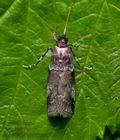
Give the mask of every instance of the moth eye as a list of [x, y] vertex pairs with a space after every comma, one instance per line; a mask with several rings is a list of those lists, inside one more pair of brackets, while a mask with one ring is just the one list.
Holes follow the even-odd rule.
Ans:
[[60, 40], [60, 38], [58, 37], [59, 42]]

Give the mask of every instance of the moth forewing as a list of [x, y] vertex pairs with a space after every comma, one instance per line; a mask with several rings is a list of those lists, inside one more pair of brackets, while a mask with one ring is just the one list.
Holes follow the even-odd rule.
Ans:
[[57, 46], [56, 47], [52, 49], [51, 53], [52, 53], [51, 63], [49, 66], [48, 82], [47, 91], [47, 99], [48, 111], [48, 115], [49, 117], [53, 117], [60, 116], [64, 118], [69, 117], [73, 114], [74, 110], [75, 94], [75, 79], [74, 70], [72, 53], [70, 48], [68, 47], [67, 43], [67, 39], [64, 35], [60, 37], [57, 42]]

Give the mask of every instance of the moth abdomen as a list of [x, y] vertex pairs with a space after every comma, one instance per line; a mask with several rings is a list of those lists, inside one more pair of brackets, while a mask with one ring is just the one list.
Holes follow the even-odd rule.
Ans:
[[59, 117], [59, 116], [64, 118], [69, 117], [74, 113], [74, 105], [72, 100], [72, 102], [68, 102], [67, 100], [67, 103], [64, 99], [60, 99], [60, 97], [57, 98], [53, 100], [55, 101], [50, 103], [48, 100], [49, 103], [48, 108], [48, 116], [51, 117]]
[[51, 117], [56, 117], [60, 116], [64, 118], [69, 117], [74, 113], [74, 108], [75, 96], [74, 79], [73, 72], [69, 71], [57, 71], [51, 70], [53, 71], [49, 71], [48, 86], [48, 95], [47, 99], [48, 109], [48, 116]]

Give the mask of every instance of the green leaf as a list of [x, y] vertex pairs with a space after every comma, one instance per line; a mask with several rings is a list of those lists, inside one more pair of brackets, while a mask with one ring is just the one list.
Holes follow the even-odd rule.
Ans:
[[52, 140], [95, 140], [97, 136], [102, 139], [104, 134], [105, 126], [109, 126], [111, 132], [120, 131], [120, 2], [117, 0], [80, 0], [82, 1], [75, 0], [72, 2], [72, 9], [67, 29], [67, 34], [69, 38], [69, 42], [80, 44], [81, 47], [74, 51], [78, 58], [79, 62], [83, 68], [88, 67], [92, 67], [91, 71], [86, 70], [81, 72], [80, 68], [75, 63], [76, 79], [76, 97], [75, 112], [71, 119], [65, 120], [49, 120], [47, 116], [46, 95], [46, 90], [48, 71], [48, 66], [50, 62], [50, 54], [42, 61], [37, 68], [30, 70], [26, 70], [22, 68], [22, 64], [32, 64], [36, 62], [39, 55], [49, 47], [54, 47], [55, 43], [52, 37], [52, 32], [55, 31], [62, 35], [70, 3], [69, 0], [62, 1], [60, 0], [56, 1], [40, 0], [5, 0], [7, 1], [1, 0], [0, 3], [0, 139], [9, 140], [43, 140], [47, 139]]

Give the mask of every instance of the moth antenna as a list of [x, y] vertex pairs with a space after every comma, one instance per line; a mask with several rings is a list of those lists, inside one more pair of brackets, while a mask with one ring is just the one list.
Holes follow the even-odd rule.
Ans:
[[69, 18], [71, 10], [71, 6], [70, 5], [69, 9], [66, 21], [63, 34], [64, 36], [66, 33], [66, 31]]
[[52, 35], [54, 40], [57, 41], [57, 37], [55, 32], [53, 32]]
[[57, 41], [59, 36], [61, 36], [56, 32], [52, 32], [52, 36], [55, 41]]

